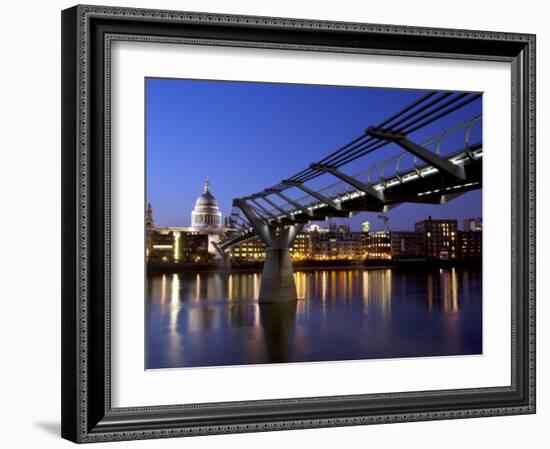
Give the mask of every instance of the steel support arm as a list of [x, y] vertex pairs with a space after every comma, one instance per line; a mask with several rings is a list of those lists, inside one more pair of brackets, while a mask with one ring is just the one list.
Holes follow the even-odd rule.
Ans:
[[221, 246], [216, 242], [212, 241], [212, 245], [218, 254], [223, 257], [225, 254], [225, 252]]
[[309, 209], [290, 198], [278, 191], [274, 190], [268, 190], [267, 193], [274, 194], [278, 196], [293, 206], [297, 209], [302, 211], [304, 213], [309, 216], [313, 216], [313, 213]]
[[233, 247], [252, 238], [257, 235], [252, 231], [249, 231], [233, 237], [228, 240], [223, 241], [218, 243], [218, 246], [225, 252], [229, 250]]
[[263, 212], [267, 216], [273, 219], [276, 219], [276, 216], [274, 215], [264, 207], [260, 204], [254, 199], [250, 199], [251, 202], [259, 208], [261, 212]]
[[466, 180], [466, 175], [463, 166], [453, 164], [451, 162], [435, 153], [430, 151], [422, 146], [415, 143], [408, 139], [405, 135], [393, 133], [385, 130], [378, 130], [374, 128], [370, 128], [365, 132], [370, 136], [385, 140], [392, 141], [427, 164], [436, 168], [441, 172], [462, 180]]
[[256, 232], [262, 241], [266, 244], [271, 244], [271, 237], [267, 223], [263, 219], [259, 218], [257, 214], [251, 206], [245, 201], [240, 199], [239, 199], [234, 200], [234, 205], [240, 208], [243, 213], [249, 221]]
[[267, 197], [266, 195], [262, 195], [257, 198], [261, 198], [264, 201], [270, 205], [275, 209], [278, 210], [281, 214], [286, 216], [289, 213], [268, 198]]
[[272, 217], [261, 210], [254, 204], [246, 203], [246, 201], [251, 201], [249, 200], [244, 200], [245, 202], [251, 209], [256, 216], [263, 221], [266, 221], [272, 219]]
[[311, 196], [326, 204], [330, 207], [336, 210], [342, 210], [341, 205], [337, 203], [331, 199], [305, 186], [301, 183], [287, 180], [284, 180], [283, 183], [296, 187], [302, 190], [307, 193]]
[[310, 167], [315, 170], [323, 172], [327, 172], [338, 178], [342, 180], [353, 187], [365, 193], [368, 197], [376, 200], [380, 202], [384, 201], [383, 193], [364, 183], [351, 176], [344, 174], [334, 167], [317, 164], [311, 164]]
[[254, 209], [254, 208], [245, 201], [241, 199], [235, 199], [232, 203], [236, 206], [241, 210], [251, 225], [253, 225], [255, 221], [263, 221], [263, 217], [260, 216]]
[[230, 217], [235, 223], [248, 228], [252, 226], [251, 225], [250, 222], [245, 221], [241, 216], [232, 214]]

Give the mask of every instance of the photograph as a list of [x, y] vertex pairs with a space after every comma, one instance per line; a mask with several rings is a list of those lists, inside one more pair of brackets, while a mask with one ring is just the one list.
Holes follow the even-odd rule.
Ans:
[[483, 92], [448, 91], [377, 87], [147, 77], [144, 81], [146, 186], [143, 204], [144, 217], [143, 250], [146, 274], [145, 299], [145, 370], [383, 359], [483, 355]]
[[[328, 427], [321, 439], [330, 446], [355, 439], [393, 446], [425, 441], [425, 425], [460, 448], [474, 440], [518, 447], [536, 440], [545, 416], [511, 417], [537, 414], [537, 301], [536, 115], [537, 35], [546, 33], [542, 17], [525, 8], [501, 16], [481, 4], [440, 13], [401, 1], [403, 7], [375, 9], [331, 3], [332, 13], [295, 7], [280, 11], [255, 3], [248, 9], [223, 5], [128, 5], [62, 5], [60, 31], [48, 21], [47, 36], [53, 29], [61, 51], [60, 82], [50, 78], [41, 92], [61, 94], [61, 114], [40, 114], [38, 135], [46, 135], [56, 117], [61, 125], [61, 232], [57, 234], [61, 242], [61, 276], [43, 275], [61, 285], [61, 316], [49, 317], [43, 313], [26, 314], [34, 328], [61, 326], [56, 370], [45, 370], [57, 383], [61, 399], [60, 436], [74, 443], [150, 440], [219, 435], [230, 442], [258, 441], [229, 434], [257, 433], [258, 438], [304, 440]], [[51, 201], [35, 201], [41, 190], [33, 187], [24, 236], [35, 235], [37, 208], [51, 208]], [[18, 268], [28, 282], [29, 253], [12, 237]], [[37, 333], [28, 333], [32, 348], [6, 360], [34, 360]], [[12, 337], [21, 335], [21, 323], [13, 320]], [[37, 171], [56, 179], [43, 163]], [[39, 54], [30, 46], [21, 54]], [[20, 140], [24, 130], [11, 133]], [[33, 376], [37, 369], [23, 366]]]

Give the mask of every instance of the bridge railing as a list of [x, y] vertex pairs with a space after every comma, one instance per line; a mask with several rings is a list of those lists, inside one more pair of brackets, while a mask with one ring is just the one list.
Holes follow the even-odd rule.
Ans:
[[[390, 180], [399, 179], [407, 173], [430, 167], [429, 166], [407, 151], [400, 149], [396, 144], [392, 144], [385, 149], [385, 152], [394, 152], [395, 154], [388, 158], [380, 162], [374, 164], [370, 164], [365, 168], [354, 174], [353, 177], [369, 185], [383, 185]], [[481, 140], [481, 116], [476, 116], [425, 140], [419, 143], [422, 146], [432, 152], [442, 157], [446, 157], [462, 148], [467, 149]]]

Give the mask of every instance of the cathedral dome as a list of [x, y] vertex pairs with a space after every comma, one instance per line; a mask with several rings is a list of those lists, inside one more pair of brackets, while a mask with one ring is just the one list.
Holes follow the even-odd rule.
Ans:
[[221, 220], [222, 215], [215, 198], [210, 191], [210, 187], [208, 179], [205, 182], [203, 193], [198, 197], [191, 215], [192, 228], [219, 228], [223, 225]]
[[195, 203], [195, 207], [218, 207], [216, 198], [208, 191], [206, 191], [198, 197]]

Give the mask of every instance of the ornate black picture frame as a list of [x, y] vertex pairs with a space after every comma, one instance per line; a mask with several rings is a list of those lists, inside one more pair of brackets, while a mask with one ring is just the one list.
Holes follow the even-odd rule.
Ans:
[[[522, 34], [350, 23], [91, 6], [76, 6], [62, 11], [62, 436], [74, 442], [123, 440], [240, 432], [246, 432], [535, 413], [535, 35]], [[162, 43], [189, 43], [269, 49], [285, 49], [476, 60], [504, 61], [511, 65], [512, 128], [512, 235], [511, 386], [500, 387], [342, 396], [128, 408], [113, 408], [111, 404], [110, 299], [110, 44], [116, 40], [134, 40]]]

